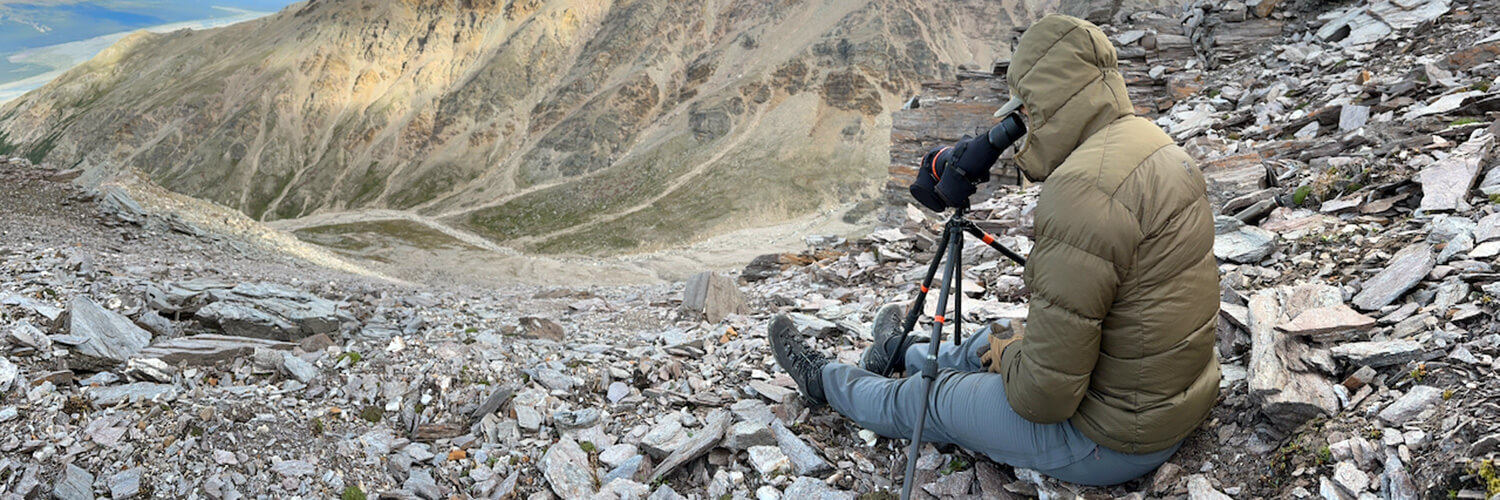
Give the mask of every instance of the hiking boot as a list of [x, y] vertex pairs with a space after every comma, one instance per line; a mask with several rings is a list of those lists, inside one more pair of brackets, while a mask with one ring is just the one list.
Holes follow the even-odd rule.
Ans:
[[864, 369], [886, 377], [897, 369], [904, 368], [904, 355], [911, 344], [925, 342], [927, 338], [908, 335], [902, 338], [900, 330], [902, 326], [903, 312], [899, 304], [887, 304], [877, 311], [872, 328], [873, 343], [865, 351], [861, 359], [860, 366]]
[[818, 404], [827, 403], [822, 383], [821, 369], [829, 362], [827, 358], [811, 349], [802, 341], [800, 333], [788, 316], [778, 314], [772, 318], [769, 329], [770, 343], [777, 363], [796, 382], [804, 397]]

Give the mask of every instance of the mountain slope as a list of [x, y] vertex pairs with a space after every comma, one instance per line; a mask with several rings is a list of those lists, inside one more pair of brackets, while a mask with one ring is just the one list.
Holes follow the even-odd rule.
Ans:
[[915, 0], [853, 0], [730, 2], [528, 0], [439, 2], [351, 0], [311, 0], [264, 19], [212, 31], [133, 35], [49, 85], [0, 108], [0, 148], [63, 166], [84, 167], [95, 180], [123, 168], [137, 168], [165, 187], [232, 207], [260, 220], [294, 219], [317, 213], [378, 209], [407, 210], [521, 249], [561, 252], [654, 248], [745, 225], [768, 223], [875, 195], [887, 165], [889, 113], [925, 80], [950, 77], [958, 64], [986, 65], [1007, 49], [1012, 26], [1027, 23], [1046, 7], [968, 0], [937, 8]]

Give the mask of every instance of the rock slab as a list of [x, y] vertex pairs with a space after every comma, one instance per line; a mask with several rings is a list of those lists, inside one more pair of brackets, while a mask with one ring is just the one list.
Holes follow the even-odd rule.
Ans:
[[130, 384], [97, 388], [93, 389], [88, 393], [96, 405], [108, 406], [124, 402], [134, 403], [142, 401], [162, 400], [167, 401], [174, 399], [178, 393], [175, 386], [168, 384], [158, 384], [146, 382], [138, 382]]
[[1449, 211], [1457, 209], [1474, 183], [1482, 165], [1488, 157], [1494, 143], [1494, 136], [1486, 134], [1469, 140], [1454, 150], [1451, 155], [1421, 170], [1417, 176], [1422, 186], [1423, 196], [1419, 208], [1422, 212]]
[[572, 500], [590, 498], [596, 493], [596, 486], [598, 479], [594, 470], [589, 461], [589, 457], [572, 438], [565, 437], [549, 447], [542, 459], [543, 473], [553, 492], [564, 500]]
[[1213, 251], [1216, 258], [1238, 263], [1253, 263], [1261, 261], [1274, 252], [1277, 235], [1270, 231], [1254, 226], [1249, 226], [1232, 217], [1218, 216], [1215, 221], [1216, 228]]
[[1425, 243], [1416, 243], [1403, 248], [1392, 257], [1386, 268], [1367, 281], [1359, 294], [1355, 296], [1352, 302], [1355, 306], [1363, 310], [1377, 310], [1391, 303], [1417, 284], [1430, 273], [1436, 264], [1436, 257], [1433, 253], [1432, 246]]
[[1200, 474], [1196, 474], [1188, 478], [1188, 496], [1189, 500], [1231, 500], [1231, 497], [1215, 489], [1207, 478]]
[[1404, 339], [1397, 340], [1361, 342], [1351, 342], [1335, 346], [1329, 350], [1333, 356], [1344, 359], [1355, 365], [1376, 368], [1404, 364], [1410, 361], [1436, 358], [1442, 351], [1426, 349], [1420, 342]]
[[1305, 350], [1297, 338], [1278, 334], [1273, 326], [1283, 313], [1277, 290], [1261, 290], [1249, 300], [1251, 340], [1250, 362], [1247, 368], [1250, 397], [1260, 404], [1262, 412], [1282, 429], [1290, 429], [1318, 416], [1335, 414], [1338, 409], [1338, 399], [1331, 383], [1319, 375], [1296, 370], [1287, 364], [1287, 359], [1300, 359], [1299, 350]]
[[72, 348], [85, 358], [86, 368], [107, 368], [127, 360], [138, 353], [148, 345], [151, 339], [151, 334], [137, 326], [126, 317], [102, 307], [87, 297], [79, 295], [73, 298], [69, 303], [66, 322], [68, 335], [87, 339]]
[[95, 478], [90, 472], [70, 463], [66, 465], [60, 481], [54, 485], [52, 495], [56, 500], [94, 500], [92, 485]]
[[258, 348], [285, 351], [291, 351], [297, 344], [267, 340], [212, 334], [204, 334], [162, 341], [145, 348], [138, 353], [142, 357], [158, 358], [171, 365], [183, 364], [204, 366], [251, 355]]
[[1435, 405], [1442, 400], [1443, 391], [1433, 386], [1418, 385], [1413, 387], [1405, 394], [1380, 412], [1378, 416], [1381, 421], [1390, 426], [1398, 427], [1421, 415], [1425, 411]]
[[850, 492], [837, 490], [818, 479], [807, 477], [799, 477], [783, 492], [783, 498], [790, 499], [835, 500], [853, 500], [856, 496]]
[[548, 319], [536, 317], [521, 317], [519, 323], [523, 337], [527, 338], [548, 340], [559, 342], [564, 340], [565, 334], [562, 326], [556, 322]]
[[787, 455], [794, 467], [795, 472], [800, 476], [816, 475], [830, 472], [834, 469], [823, 457], [820, 453], [804, 442], [797, 436], [778, 421], [772, 421], [771, 428], [783, 453]]
[[310, 294], [277, 285], [258, 283], [241, 283], [229, 289], [211, 289], [205, 292], [210, 303], [194, 313], [194, 318], [209, 328], [217, 328], [230, 335], [284, 341], [296, 341], [306, 337], [322, 333], [336, 333], [341, 320], [336, 303]]
[[707, 452], [718, 444], [728, 430], [732, 418], [729, 412], [721, 409], [716, 409], [705, 420], [704, 426], [685, 443], [682, 447], [671, 454], [657, 467], [651, 482], [655, 483], [673, 472], [679, 467]]
[[733, 279], [719, 275], [713, 272], [702, 272], [691, 277], [686, 284], [682, 305], [686, 310], [703, 314], [709, 322], [718, 323], [730, 314], [747, 314], [749, 309], [744, 297], [737, 284]]
[[1292, 319], [1278, 324], [1276, 328], [1290, 335], [1313, 337], [1318, 340], [1329, 340], [1346, 338], [1351, 334], [1366, 330], [1375, 325], [1376, 320], [1360, 313], [1341, 303], [1335, 305], [1306, 310]]

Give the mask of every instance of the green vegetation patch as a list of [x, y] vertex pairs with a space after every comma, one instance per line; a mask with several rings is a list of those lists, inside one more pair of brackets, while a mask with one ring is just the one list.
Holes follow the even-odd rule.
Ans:
[[348, 486], [343, 491], [340, 497], [341, 500], [366, 500], [367, 496], [358, 486]]
[[301, 240], [352, 255], [379, 260], [378, 250], [394, 247], [411, 247], [427, 250], [450, 249], [480, 249], [438, 230], [417, 222], [397, 219], [317, 226], [297, 230], [293, 233]]
[[524, 195], [501, 205], [472, 212], [463, 221], [464, 225], [485, 237], [498, 241], [506, 241], [529, 236], [536, 236], [580, 225], [597, 216], [646, 202], [663, 191], [671, 181], [689, 169], [695, 160], [686, 155], [693, 146], [690, 134], [684, 134], [656, 149], [652, 158], [618, 165], [600, 173]]

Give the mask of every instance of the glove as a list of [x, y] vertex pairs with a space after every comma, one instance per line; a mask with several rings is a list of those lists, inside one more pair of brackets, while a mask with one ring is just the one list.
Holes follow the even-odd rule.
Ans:
[[1002, 367], [1000, 361], [1006, 347], [1015, 342], [1022, 340], [1024, 332], [1024, 324], [1019, 321], [1002, 321], [991, 323], [991, 331], [987, 339], [989, 343], [985, 346], [981, 346], [979, 351], [982, 365], [989, 371], [995, 373], [1001, 373]]

